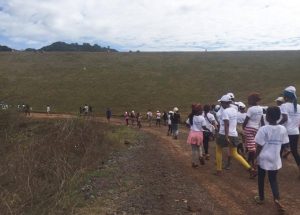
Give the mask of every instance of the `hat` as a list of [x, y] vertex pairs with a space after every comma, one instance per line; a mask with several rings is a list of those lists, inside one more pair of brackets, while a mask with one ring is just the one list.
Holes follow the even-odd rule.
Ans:
[[228, 95], [224, 95], [221, 97], [222, 98], [217, 101], [219, 102], [231, 102], [231, 97], [227, 94]]
[[235, 98], [234, 94], [230, 92], [231, 93], [227, 93], [228, 97], [229, 95], [231, 99], [234, 99]]
[[180, 110], [176, 107], [174, 107], [173, 111], [176, 112], [178, 112]]
[[276, 101], [283, 102], [285, 101], [283, 97], [279, 97], [274, 101], [278, 102]]
[[169, 111], [169, 114], [173, 114], [174, 112], [173, 111]]
[[237, 102], [234, 104], [238, 105], [239, 108], [246, 108], [246, 105], [242, 102]]
[[158, 113], [161, 111], [157, 110], [157, 114]]
[[284, 91], [290, 92], [294, 94], [296, 94], [296, 88], [294, 86], [290, 86], [286, 88], [285, 89]]
[[220, 105], [216, 105], [214, 110], [217, 112], [220, 108]]

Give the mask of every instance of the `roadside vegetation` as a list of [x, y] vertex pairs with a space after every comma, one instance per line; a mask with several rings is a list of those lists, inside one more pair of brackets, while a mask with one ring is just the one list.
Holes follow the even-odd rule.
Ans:
[[124, 126], [115, 127], [86, 119], [54, 120], [45, 120], [41, 121], [28, 118], [22, 117], [13, 113], [4, 112], [0, 112], [0, 181], [0, 208], [1, 214], [71, 214], [74, 210], [83, 206], [87, 203], [87, 199], [93, 197], [93, 193], [89, 193], [84, 186], [91, 178], [101, 174], [102, 167], [106, 162], [111, 153], [124, 150], [128, 147], [124, 142], [129, 143], [134, 143], [137, 139], [138, 134]]

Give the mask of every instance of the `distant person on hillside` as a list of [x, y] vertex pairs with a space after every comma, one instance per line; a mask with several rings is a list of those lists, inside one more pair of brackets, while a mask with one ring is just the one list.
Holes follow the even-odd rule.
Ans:
[[171, 119], [174, 112], [173, 111], [169, 111], [167, 116], [168, 118], [167, 122], [168, 120], [167, 124], [168, 122], [168, 129], [167, 136], [173, 135], [172, 134], [172, 123]]
[[90, 105], [88, 105], [88, 111], [91, 115], [93, 111], [93, 109], [91, 105]]
[[24, 106], [23, 104], [25, 116], [30, 116], [30, 113], [31, 109], [29, 105], [27, 104], [25, 104]]
[[176, 107], [174, 107], [173, 112], [174, 112], [171, 118], [172, 127], [172, 131], [173, 137], [174, 139], [178, 139], [179, 129], [180, 118], [179, 109]]
[[149, 109], [147, 113], [147, 118], [149, 126], [150, 128], [152, 125], [152, 121], [153, 115], [150, 109]]
[[230, 106], [231, 102], [231, 97], [227, 95], [223, 95], [219, 101], [220, 102], [223, 109], [223, 110], [220, 116], [219, 115], [220, 125], [219, 134], [216, 143], [216, 164], [217, 170], [216, 175], [220, 176], [222, 171], [222, 151], [223, 147], [229, 147], [231, 154], [231, 156], [237, 160], [245, 168], [249, 171], [251, 177], [255, 177], [256, 176], [255, 171], [243, 157], [237, 153], [238, 139], [238, 134], [236, 129], [237, 123], [237, 110], [234, 108]]
[[283, 93], [284, 95], [285, 103], [281, 105], [280, 110], [281, 108], [282, 120], [278, 123], [284, 125], [287, 130], [287, 131], [289, 138], [289, 142], [291, 151], [299, 170], [299, 180], [300, 178], [300, 158], [298, 150], [299, 131], [300, 121], [300, 106], [297, 102], [296, 89], [294, 86], [290, 86], [285, 89]]
[[157, 111], [156, 114], [156, 126], [159, 126], [160, 128], [161, 120], [161, 115], [160, 111]]
[[199, 104], [193, 104], [192, 107], [192, 111], [189, 115], [187, 122], [190, 128], [190, 131], [187, 139], [187, 143], [191, 145], [192, 149], [192, 167], [194, 168], [198, 167], [198, 163], [200, 160], [200, 164], [204, 165], [205, 163], [203, 155], [204, 155], [203, 150], [203, 132], [204, 130], [209, 131], [206, 127], [206, 123], [205, 119], [202, 114], [202, 106]]
[[135, 111], [133, 109], [130, 114], [130, 117], [132, 126], [134, 126], [136, 117]]
[[210, 105], [204, 105], [203, 110], [203, 116], [206, 122], [206, 126], [208, 129], [203, 131], [203, 142], [205, 154], [205, 159], [208, 160], [209, 160], [210, 157], [209, 152], [209, 141], [214, 138], [216, 130], [217, 130], [217, 122], [213, 114], [210, 113]]
[[257, 93], [253, 93], [248, 96], [248, 100], [249, 108], [248, 108], [245, 120], [243, 124], [243, 131], [244, 129], [246, 147], [248, 155], [248, 159], [247, 159], [250, 164], [254, 165], [255, 152], [256, 152], [255, 136], [259, 128], [264, 125], [263, 113], [263, 109], [262, 107], [258, 105], [258, 103], [261, 99], [260, 95]]
[[278, 169], [282, 168], [282, 163], [280, 155], [281, 146], [289, 141], [286, 128], [282, 125], [278, 125], [277, 122], [280, 117], [280, 111], [279, 107], [268, 107], [266, 114], [266, 118], [270, 125], [267, 125], [260, 127], [255, 137], [255, 141], [257, 145], [257, 151], [256, 153], [258, 169], [258, 186], [259, 196], [255, 196], [255, 201], [259, 204], [264, 204], [264, 184], [266, 172], [268, 173], [268, 177], [273, 195], [274, 202], [280, 212], [285, 210], [283, 206], [278, 199], [280, 199], [277, 178]]
[[142, 127], [141, 120], [142, 116], [139, 111], [138, 113], [137, 111], [136, 117], [137, 125], [139, 129]]
[[129, 126], [129, 113], [126, 111], [124, 114], [124, 115], [126, 126]]
[[47, 105], [46, 110], [47, 114], [50, 114], [50, 105]]
[[110, 120], [112, 116], [112, 112], [110, 108], [107, 108], [106, 113], [106, 117], [109, 124], [110, 122]]
[[89, 107], [86, 103], [84, 106], [84, 114], [87, 115], [89, 111]]
[[164, 122], [165, 127], [167, 125], [168, 115], [166, 111], [163, 111], [162, 117]]

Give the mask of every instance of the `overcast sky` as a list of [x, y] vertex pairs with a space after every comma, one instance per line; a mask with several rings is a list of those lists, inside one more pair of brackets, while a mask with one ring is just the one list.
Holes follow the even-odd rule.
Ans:
[[25, 48], [29, 47], [38, 48], [56, 41], [97, 43], [103, 46], [109, 45], [113, 48], [123, 51], [138, 49], [144, 51], [201, 51], [205, 49], [210, 50], [273, 50], [300, 49], [300, 0], [0, 0], [0, 44], [4, 44], [14, 48]]

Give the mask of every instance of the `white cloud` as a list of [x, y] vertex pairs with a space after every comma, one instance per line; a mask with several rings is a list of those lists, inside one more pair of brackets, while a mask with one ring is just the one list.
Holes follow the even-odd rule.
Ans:
[[211, 50], [284, 49], [300, 49], [300, 24], [299, 20], [300, 8], [300, 2], [296, 0], [232, 0], [228, 1], [220, 0], [151, 0], [66, 0], [7, 0], [0, 0], [0, 36], [9, 38], [12, 43], [16, 41], [21, 44], [38, 47], [55, 41], [92, 42], [111, 44], [126, 49], [155, 50], [202, 50], [201, 47]]

